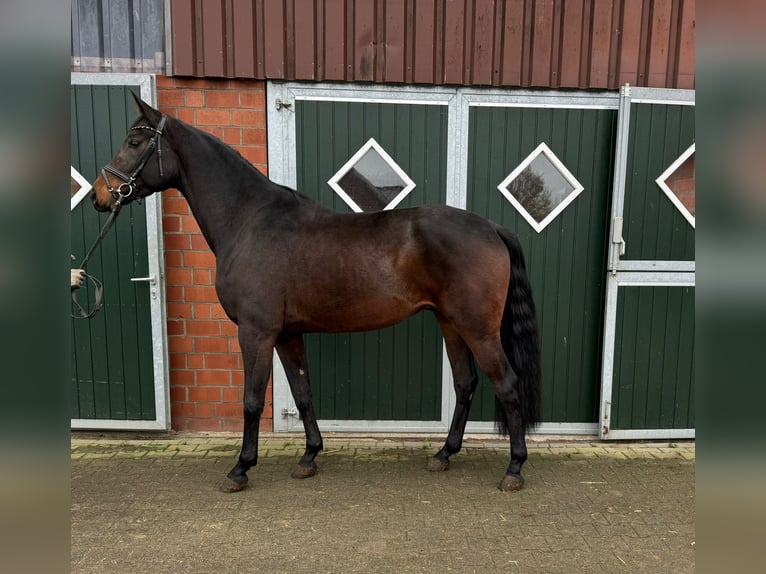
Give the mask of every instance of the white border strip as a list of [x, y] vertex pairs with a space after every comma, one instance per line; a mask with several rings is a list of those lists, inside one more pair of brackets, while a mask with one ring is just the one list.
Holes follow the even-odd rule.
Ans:
[[378, 143], [374, 138], [370, 138], [330, 179], [327, 183], [354, 212], [362, 213], [363, 209], [354, 201], [338, 183], [370, 149], [374, 149], [384, 161], [401, 179], [405, 185], [401, 191], [382, 209], [385, 210], [391, 210], [407, 196], [416, 186], [416, 185], [408, 175], [384, 149]]
[[[544, 142], [542, 142], [496, 187], [538, 234], [564, 210], [570, 204], [582, 193], [584, 187]], [[538, 222], [508, 189], [508, 185], [534, 161], [541, 153], [549, 160], [573, 189], [542, 221]]]
[[606, 440], [670, 440], [693, 439], [697, 438], [695, 429], [635, 429], [631, 430], [619, 429], [612, 429], [602, 437]]
[[70, 176], [80, 185], [80, 188], [76, 194], [70, 198], [70, 211], [74, 210], [77, 205], [87, 196], [92, 186], [87, 180], [74, 166], [71, 166]]

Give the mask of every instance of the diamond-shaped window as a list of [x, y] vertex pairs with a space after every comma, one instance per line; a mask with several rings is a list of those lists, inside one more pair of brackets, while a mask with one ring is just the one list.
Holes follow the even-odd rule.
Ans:
[[655, 180], [658, 185], [693, 228], [695, 227], [695, 144], [693, 144]]
[[85, 177], [80, 174], [73, 166], [71, 166], [70, 177], [70, 210], [73, 210], [87, 195], [91, 187], [92, 187]]
[[366, 212], [393, 209], [415, 187], [415, 183], [408, 176], [373, 138], [370, 138], [327, 183], [349, 206], [354, 212]]
[[511, 203], [535, 230], [539, 233], [581, 193], [584, 188], [545, 143], [540, 143], [536, 149], [498, 185], [498, 189]]

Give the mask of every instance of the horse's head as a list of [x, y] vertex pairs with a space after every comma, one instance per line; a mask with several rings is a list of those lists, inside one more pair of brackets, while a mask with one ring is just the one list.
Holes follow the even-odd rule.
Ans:
[[164, 190], [173, 186], [179, 172], [179, 161], [174, 151], [166, 141], [165, 134], [167, 117], [141, 100], [133, 93], [140, 115], [129, 131], [118, 152], [102, 170], [100, 175], [93, 184], [91, 197], [95, 208], [99, 211], [109, 211], [115, 209], [115, 205], [123, 205], [137, 199], [141, 199], [155, 192]]

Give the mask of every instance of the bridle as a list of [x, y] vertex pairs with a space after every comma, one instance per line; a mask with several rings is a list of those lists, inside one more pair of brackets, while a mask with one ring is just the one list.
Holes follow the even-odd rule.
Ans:
[[[162, 161], [161, 138], [167, 118], [164, 114], [156, 128], [144, 125], [134, 126], [129, 130], [148, 130], [155, 133], [152, 138], [137, 160], [129, 175], [124, 173], [108, 164], [102, 168], [101, 174], [106, 184], [108, 190], [117, 201], [113, 204], [112, 211], [119, 210], [123, 200], [131, 196], [135, 189], [135, 183], [136, 179], [145, 166], [147, 161], [156, 149], [158, 154], [160, 176], [164, 176]], [[123, 181], [116, 189], [112, 187], [108, 177], [107, 173], [112, 174]]]
[[[136, 179], [145, 166], [147, 161], [156, 149], [158, 154], [160, 176], [164, 176], [162, 162], [161, 138], [167, 117], [163, 114], [157, 128], [142, 125], [132, 127], [130, 131], [143, 129], [153, 131], [154, 135], [137, 160], [129, 176], [108, 164], [102, 168], [101, 173], [109, 192], [116, 200], [112, 206], [110, 214], [94, 243], [89, 250], [78, 267], [84, 269], [88, 261], [113, 224], [121, 208], [123, 201], [132, 195], [135, 189], [135, 183]], [[95, 292], [95, 301], [92, 309], [88, 312], [78, 303], [75, 290], [72, 290], [71, 296], [77, 312], [71, 316], [76, 319], [91, 319], [102, 307], [103, 285], [99, 280], [85, 273], [86, 278], [93, 284]], [[123, 181], [116, 189], [111, 186], [107, 172], [119, 178]]]

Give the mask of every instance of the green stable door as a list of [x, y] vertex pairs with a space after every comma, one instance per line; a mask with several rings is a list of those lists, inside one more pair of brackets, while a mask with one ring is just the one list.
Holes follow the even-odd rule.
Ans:
[[[424, 104], [297, 100], [295, 110], [297, 188], [326, 206], [341, 212], [382, 210], [445, 203], [447, 134], [447, 105]], [[435, 318], [428, 312], [417, 315], [400, 324], [378, 331], [348, 334], [310, 334], [305, 337], [315, 408], [324, 428], [332, 428], [333, 422], [347, 428], [355, 421], [439, 421], [442, 417], [442, 338]]]
[[[542, 356], [542, 418], [551, 433], [561, 424], [571, 432], [593, 432], [597, 420], [603, 305], [606, 269], [606, 247], [616, 115], [615, 109], [486, 106], [470, 107], [469, 125], [467, 208], [508, 228], [517, 234], [523, 247], [536, 305]], [[492, 421], [494, 414], [494, 394], [483, 373], [470, 416], [471, 421]]]
[[[70, 410], [73, 428], [90, 429], [166, 429], [169, 423], [166, 380], [164, 363], [165, 347], [163, 335], [164, 309], [162, 303], [159, 239], [159, 201], [151, 196], [141, 204], [133, 202], [122, 209], [114, 225], [87, 264], [87, 272], [102, 282], [104, 290], [103, 307], [92, 319], [72, 319]], [[102, 167], [111, 160], [136, 117], [136, 109], [131, 90], [152, 102], [151, 76], [87, 75], [73, 74], [70, 94], [71, 106], [71, 154], [73, 191], [80, 189], [73, 197], [71, 209], [71, 252], [74, 257], [73, 266], [77, 266], [96, 238], [108, 215], [97, 213], [86, 193]], [[79, 303], [90, 308], [94, 300], [93, 286], [88, 283], [77, 294]]]

